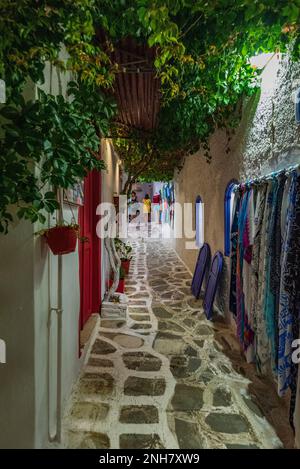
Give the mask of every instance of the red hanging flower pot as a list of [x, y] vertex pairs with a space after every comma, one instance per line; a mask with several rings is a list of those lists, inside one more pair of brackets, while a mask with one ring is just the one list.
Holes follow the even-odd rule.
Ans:
[[72, 226], [56, 226], [51, 228], [44, 233], [47, 243], [54, 255], [61, 255], [70, 253], [75, 251], [76, 249], [78, 234], [78, 227]]

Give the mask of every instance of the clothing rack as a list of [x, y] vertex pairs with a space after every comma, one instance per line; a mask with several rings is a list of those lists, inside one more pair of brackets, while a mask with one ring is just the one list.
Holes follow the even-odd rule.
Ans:
[[297, 169], [299, 169], [300, 165], [300, 163], [297, 164], [293, 165], [292, 165], [286, 168], [284, 168], [280, 170], [272, 172], [254, 179], [251, 179], [236, 185], [233, 190], [235, 191], [240, 190], [245, 187], [250, 187], [254, 185], [258, 185], [268, 181], [283, 174], [288, 174]]

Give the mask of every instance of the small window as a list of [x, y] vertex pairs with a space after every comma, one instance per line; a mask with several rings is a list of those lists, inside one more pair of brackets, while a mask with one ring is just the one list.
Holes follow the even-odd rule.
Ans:
[[224, 205], [224, 250], [225, 256], [230, 256], [231, 246], [231, 240], [230, 242], [231, 234], [232, 215], [234, 196], [234, 188], [239, 182], [235, 180], [231, 180], [228, 184], [225, 192]]
[[201, 247], [203, 245], [204, 241], [204, 205], [200, 196], [199, 194], [196, 198], [195, 207], [196, 232], [196, 245], [197, 247]]

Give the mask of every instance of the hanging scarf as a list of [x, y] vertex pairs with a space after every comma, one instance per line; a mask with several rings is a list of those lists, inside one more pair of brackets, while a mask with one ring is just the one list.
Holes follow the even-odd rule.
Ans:
[[297, 173], [297, 171], [293, 171], [289, 193], [289, 202], [286, 219], [286, 227], [282, 250], [282, 257], [281, 266], [282, 270], [280, 288], [279, 321], [279, 337], [278, 360], [278, 389], [279, 395], [283, 396], [289, 387], [291, 390], [290, 421], [293, 426], [293, 416], [296, 397], [297, 385], [298, 365], [292, 362], [292, 342], [299, 337], [299, 329], [300, 323], [299, 319], [300, 309], [300, 177]]
[[240, 191], [236, 191], [234, 196], [233, 209], [233, 216], [231, 228], [231, 236], [230, 234], [231, 242], [231, 249], [230, 256], [231, 266], [230, 273], [231, 271], [230, 280], [230, 285], [229, 308], [235, 317], [237, 313], [237, 293], [236, 289], [237, 277], [237, 256], [238, 234], [238, 224], [240, 204]]
[[253, 321], [255, 325], [255, 360], [258, 371], [262, 373], [267, 371], [270, 357], [269, 344], [266, 328], [266, 324], [264, 312], [266, 284], [267, 261], [266, 244], [270, 213], [270, 193], [272, 188], [270, 183], [262, 186], [259, 191], [259, 199], [257, 203], [256, 219], [255, 223], [253, 271], [255, 276], [254, 283], [256, 287], [255, 297], [253, 300]]
[[253, 194], [253, 189], [246, 189], [245, 186], [242, 190], [238, 226], [238, 236], [237, 259], [237, 333], [241, 344], [245, 352], [253, 344], [254, 338], [253, 330], [251, 329], [248, 318], [247, 301], [246, 301], [244, 288], [246, 284], [246, 280], [244, 276], [245, 269], [243, 269], [245, 263], [250, 264], [252, 257], [252, 247], [250, 243], [250, 232], [249, 232], [251, 221], [249, 218], [250, 211], [249, 210], [250, 205]]
[[277, 179], [274, 179], [272, 185], [271, 211], [270, 222], [267, 237], [267, 272], [266, 287], [265, 306], [264, 311], [268, 338], [269, 338], [271, 354], [271, 363], [274, 374], [277, 374], [278, 355], [278, 336], [279, 332], [278, 327], [279, 299], [280, 288], [281, 266], [280, 262], [282, 242], [281, 241], [281, 210], [283, 194], [287, 176], [283, 175]]

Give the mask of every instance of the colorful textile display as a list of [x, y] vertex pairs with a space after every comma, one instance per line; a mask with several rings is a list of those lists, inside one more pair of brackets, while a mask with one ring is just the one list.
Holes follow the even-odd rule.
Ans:
[[248, 361], [255, 363], [259, 372], [265, 374], [272, 372], [278, 384], [278, 392], [281, 397], [289, 390], [291, 391], [290, 420], [292, 426], [297, 394], [298, 372], [298, 364], [292, 361], [293, 341], [299, 339], [300, 321], [300, 180], [299, 169], [291, 171], [283, 171], [257, 181], [237, 186], [233, 208], [231, 230], [231, 270], [229, 307], [236, 320], [238, 338]]

